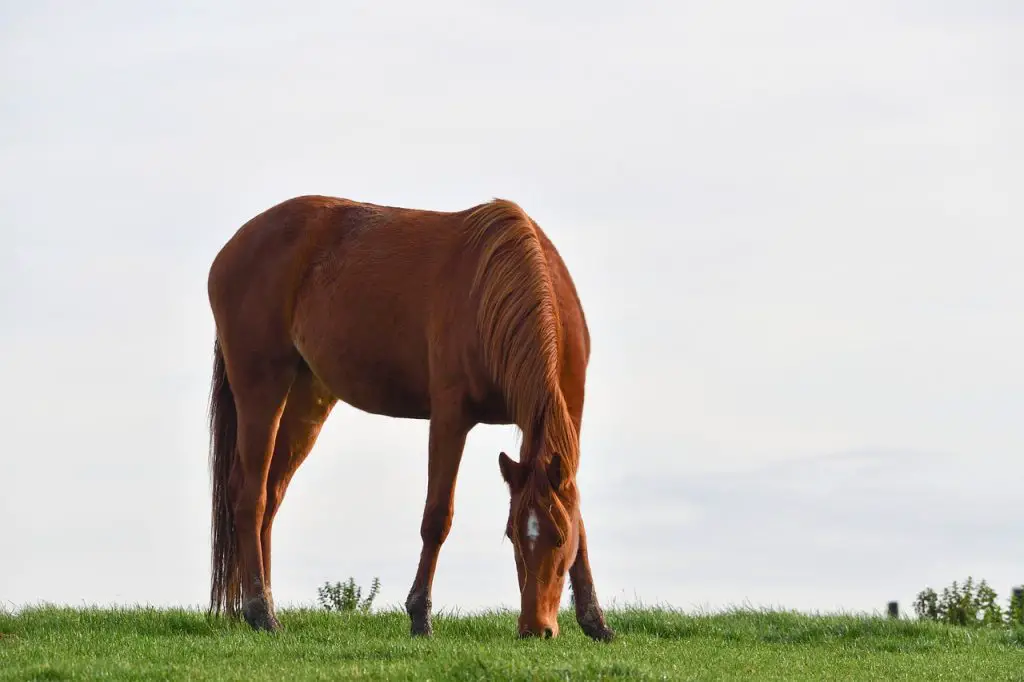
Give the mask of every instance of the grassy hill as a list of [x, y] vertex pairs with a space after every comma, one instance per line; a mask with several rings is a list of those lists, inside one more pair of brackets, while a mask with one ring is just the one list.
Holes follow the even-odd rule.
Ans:
[[606, 616], [618, 636], [610, 645], [592, 642], [583, 636], [570, 613], [561, 614], [562, 636], [549, 642], [515, 638], [515, 613], [494, 613], [459, 617], [436, 615], [433, 640], [410, 639], [406, 615], [395, 611], [370, 614], [281, 609], [279, 616], [286, 631], [275, 636], [252, 632], [238, 624], [208, 619], [199, 611], [143, 609], [83, 609], [40, 607], [0, 616], [0, 680], [114, 679], [267, 680], [334, 679], [499, 680], [653, 679], [812, 680], [1024, 680], [1024, 627], [965, 628], [926, 622], [855, 616], [812, 616], [781, 612], [741, 611], [695, 616], [664, 609], [611, 610]]

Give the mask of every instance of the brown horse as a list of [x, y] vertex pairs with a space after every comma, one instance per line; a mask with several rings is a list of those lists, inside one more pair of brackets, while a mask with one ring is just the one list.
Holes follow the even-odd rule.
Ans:
[[516, 424], [524, 433], [518, 462], [500, 452], [498, 464], [511, 496], [506, 532], [513, 545], [521, 596], [520, 635], [558, 635], [557, 613], [567, 571], [574, 591], [576, 616], [583, 630], [596, 640], [612, 638], [594, 589], [576, 483], [589, 335], [575, 287], [557, 251], [535, 222], [516, 204], [500, 199], [455, 213], [389, 207], [324, 196], [304, 196], [287, 200], [248, 220], [217, 254], [209, 273], [208, 294], [217, 327], [210, 413], [212, 485], [212, 613], [241, 614], [253, 629], [279, 630], [271, 593], [271, 529], [291, 477], [308, 454], [337, 399], [366, 412], [400, 418], [429, 419], [428, 482], [421, 527], [422, 552], [406, 606], [414, 636], [431, 634], [431, 587], [439, 552], [452, 524], [455, 483], [467, 434], [477, 424]]

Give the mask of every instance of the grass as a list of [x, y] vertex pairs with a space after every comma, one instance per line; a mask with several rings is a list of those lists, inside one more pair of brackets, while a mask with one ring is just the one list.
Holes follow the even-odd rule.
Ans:
[[582, 634], [570, 613], [561, 614], [562, 636], [548, 641], [515, 639], [515, 613], [495, 613], [460, 617], [435, 615], [433, 640], [411, 639], [405, 614], [393, 611], [369, 615], [303, 610], [279, 610], [285, 632], [275, 635], [251, 632], [240, 624], [208, 619], [199, 611], [144, 609], [86, 609], [39, 607], [0, 616], [0, 680], [171, 679], [208, 680], [388, 679], [399, 680], [564, 680], [588, 679], [811, 680], [1024, 680], [1024, 628], [964, 628], [917, 621], [851, 616], [810, 616], [784, 612], [741, 611], [695, 616], [664, 609], [630, 609], [610, 611], [606, 616], [619, 637], [610, 644], [593, 643]]

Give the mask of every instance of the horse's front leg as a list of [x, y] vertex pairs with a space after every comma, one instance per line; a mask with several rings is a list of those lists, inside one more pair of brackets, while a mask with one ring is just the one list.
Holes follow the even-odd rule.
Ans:
[[406, 602], [406, 609], [411, 621], [411, 635], [432, 635], [431, 610], [431, 598], [432, 582], [440, 550], [450, 530], [453, 518], [455, 484], [467, 435], [473, 425], [459, 413], [454, 415], [434, 414], [430, 421], [427, 495], [421, 525], [422, 548], [416, 576]]
[[603, 641], [610, 641], [614, 636], [614, 632], [606, 623], [603, 612], [599, 604], [589, 562], [586, 533], [581, 515], [579, 530], [579, 544], [576, 558], [569, 570], [569, 576], [574, 598], [576, 617], [578, 622], [585, 634], [596, 640]]

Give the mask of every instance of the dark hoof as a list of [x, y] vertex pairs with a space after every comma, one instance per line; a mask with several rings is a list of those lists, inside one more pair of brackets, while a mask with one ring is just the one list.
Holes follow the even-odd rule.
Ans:
[[411, 617], [411, 635], [415, 637], [431, 637], [433, 633], [431, 620], [429, 615], [422, 617]]
[[580, 623], [581, 628], [585, 634], [595, 641], [608, 642], [612, 641], [615, 636], [614, 631], [601, 621], [593, 623]]
[[277, 632], [281, 630], [281, 626], [275, 615], [272, 612], [266, 599], [262, 597], [255, 597], [245, 602], [242, 607], [242, 614], [245, 621], [255, 631]]
[[413, 637], [417, 636], [428, 637], [432, 636], [431, 604], [429, 599], [417, 598], [411, 594], [406, 603], [406, 611], [410, 618], [411, 624], [410, 630]]

